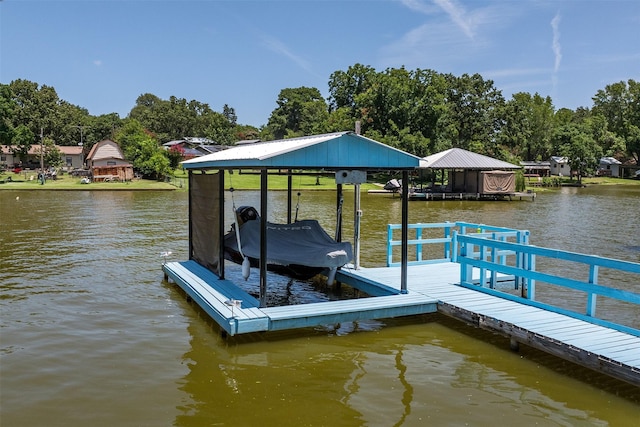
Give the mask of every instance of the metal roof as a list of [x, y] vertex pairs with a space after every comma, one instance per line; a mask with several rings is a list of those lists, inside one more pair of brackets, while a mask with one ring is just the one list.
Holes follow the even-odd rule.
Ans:
[[200, 157], [182, 162], [184, 169], [230, 169], [234, 168], [301, 169], [318, 169], [335, 170], [346, 169], [389, 170], [412, 169], [419, 167], [420, 158], [352, 132], [340, 132], [327, 134], [264, 142], [238, 146]]
[[477, 169], [481, 170], [504, 169], [521, 169], [521, 167], [513, 164], [482, 155], [458, 148], [454, 148], [422, 158], [420, 164], [420, 168], [445, 169]]
[[622, 164], [621, 162], [616, 159], [612, 157], [604, 157], [600, 159], [600, 164], [618, 165]]

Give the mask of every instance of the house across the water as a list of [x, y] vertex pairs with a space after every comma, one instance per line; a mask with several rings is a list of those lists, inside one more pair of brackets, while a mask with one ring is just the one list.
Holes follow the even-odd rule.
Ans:
[[94, 181], [109, 181], [113, 180], [126, 181], [132, 180], [134, 176], [133, 167], [125, 158], [121, 148], [117, 143], [108, 139], [99, 142], [94, 145], [87, 156], [87, 167], [91, 170]]

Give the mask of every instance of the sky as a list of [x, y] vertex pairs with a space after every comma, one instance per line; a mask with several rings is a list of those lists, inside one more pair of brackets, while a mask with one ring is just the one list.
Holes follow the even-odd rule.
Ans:
[[233, 1], [213, 0], [0, 0], [0, 82], [6, 84], [20, 78], [55, 88], [60, 99], [87, 109], [93, 115], [116, 113], [126, 118], [139, 96], [148, 92], [164, 100], [172, 96], [206, 103], [215, 111], [221, 112], [225, 104], [235, 109], [239, 123], [259, 127], [267, 123], [282, 88], [315, 87], [327, 98], [330, 75], [360, 63], [381, 72], [388, 68], [429, 69], [458, 76], [477, 73], [493, 82], [507, 100], [518, 91], [550, 96], [556, 109], [592, 107], [592, 97], [607, 85], [632, 79], [640, 82], [640, 0], [237, 0]]

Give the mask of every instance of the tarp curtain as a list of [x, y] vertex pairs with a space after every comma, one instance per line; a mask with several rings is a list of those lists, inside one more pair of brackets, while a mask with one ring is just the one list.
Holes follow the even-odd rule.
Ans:
[[220, 173], [207, 174], [201, 173], [190, 173], [189, 183], [190, 201], [190, 249], [191, 253], [190, 258], [194, 260], [220, 276], [220, 244], [221, 240], [219, 222], [221, 220], [219, 187]]
[[481, 194], [513, 193], [515, 190], [515, 172], [499, 171], [481, 171], [482, 183], [480, 191]]

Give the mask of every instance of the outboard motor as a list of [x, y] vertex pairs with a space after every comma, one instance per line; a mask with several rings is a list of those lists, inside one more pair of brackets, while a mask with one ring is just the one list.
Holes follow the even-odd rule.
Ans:
[[238, 226], [240, 226], [246, 222], [258, 219], [259, 215], [257, 211], [254, 207], [250, 206], [240, 206], [236, 211]]

